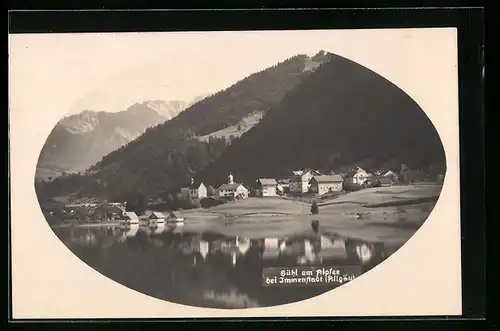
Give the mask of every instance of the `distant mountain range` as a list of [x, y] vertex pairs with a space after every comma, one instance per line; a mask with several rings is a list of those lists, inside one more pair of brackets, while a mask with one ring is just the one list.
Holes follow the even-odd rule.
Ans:
[[[141, 190], [146, 190], [151, 194], [157, 194], [181, 185], [218, 158], [230, 142], [228, 133], [237, 129], [239, 124], [243, 123], [241, 131], [247, 131], [257, 124], [265, 113], [279, 104], [285, 95], [292, 90], [330, 58], [330, 53], [320, 52], [316, 56], [296, 55], [273, 66], [242, 79], [226, 89], [218, 92], [195, 103], [170, 120], [153, 128], [148, 128], [143, 135], [108, 154], [90, 168], [90, 173], [85, 176], [73, 176], [58, 179], [54, 182], [37, 186], [38, 195], [51, 196], [72, 194], [82, 196], [96, 196], [115, 199], [124, 199], [123, 195], [133, 194]], [[85, 150], [81, 144], [69, 143], [67, 148], [72, 148], [75, 155]], [[53, 144], [48, 140], [41, 156], [51, 155], [46, 151]], [[65, 147], [52, 147], [60, 153]], [[40, 168], [43, 163], [39, 162]]]
[[[426, 169], [430, 167], [445, 169], [445, 156], [441, 142], [432, 124], [417, 104], [401, 90], [379, 75], [345, 58], [322, 51], [312, 57], [298, 55], [243, 79], [232, 86], [192, 105], [170, 120], [153, 128], [148, 128], [143, 135], [110, 153], [91, 167], [88, 174], [80, 176], [69, 176], [36, 186], [39, 198], [60, 196], [85, 197], [125, 200], [138, 195], [160, 196], [187, 184], [191, 176], [208, 184], [217, 185], [224, 183], [230, 171], [238, 182], [253, 183], [257, 177], [278, 177], [290, 175], [292, 170], [307, 168], [327, 170], [357, 165], [368, 167], [399, 168], [402, 162], [412, 168]], [[67, 144], [82, 155], [85, 150], [82, 145]]]
[[59, 121], [49, 136], [41, 152], [37, 168], [36, 179], [44, 179], [59, 176], [64, 172], [83, 172], [89, 167], [102, 159], [106, 155], [135, 139], [148, 128], [168, 121], [175, 117], [194, 102], [200, 101], [204, 97], [199, 97], [190, 103], [177, 100], [170, 101], [156, 100], [151, 100], [133, 104], [126, 110], [114, 113], [88, 110], [64, 118]]

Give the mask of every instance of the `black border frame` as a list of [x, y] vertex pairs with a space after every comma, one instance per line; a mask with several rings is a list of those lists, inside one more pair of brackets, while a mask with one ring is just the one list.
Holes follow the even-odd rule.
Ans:
[[[484, 9], [477, 7], [441, 8], [316, 9], [199, 10], [180, 10], [110, 11], [106, 10], [58, 11], [9, 11], [9, 33], [131, 32], [154, 31], [263, 30], [322, 29], [456, 27], [458, 31], [459, 63], [460, 168], [461, 188], [462, 279], [463, 317], [426, 317], [434, 321], [441, 320], [456, 321], [461, 320], [484, 319], [486, 312], [486, 252], [485, 175], [485, 167], [481, 161], [485, 160], [484, 97], [484, 78], [482, 74], [484, 63]], [[57, 322], [60, 326], [63, 320], [12, 320], [10, 253], [9, 245], [8, 265], [9, 275], [9, 299], [8, 320], [16, 324], [22, 322], [37, 323]], [[318, 321], [324, 318], [252, 318], [245, 321], [273, 321], [277, 320], [292, 321]], [[389, 320], [395, 320], [401, 325], [407, 325], [407, 320], [422, 320], [422, 318], [396, 317]], [[117, 319], [105, 320], [85, 320], [72, 321], [106, 322], [111, 321], [131, 323], [130, 320]], [[360, 321], [368, 318], [340, 318], [329, 318], [333, 321]], [[188, 320], [214, 322], [229, 321], [217, 318]], [[8, 241], [10, 245], [10, 209], [9, 208]], [[137, 319], [132, 321], [152, 322], [157, 320]], [[371, 320], [388, 320], [387, 318], [370, 317]], [[161, 320], [171, 322], [187, 320], [176, 319]], [[105, 324], [93, 324], [92, 328]]]

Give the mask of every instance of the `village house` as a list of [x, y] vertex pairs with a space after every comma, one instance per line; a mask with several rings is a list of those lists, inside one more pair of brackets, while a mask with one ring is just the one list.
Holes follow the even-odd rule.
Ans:
[[282, 194], [291, 192], [290, 191], [290, 183], [289, 178], [284, 178], [286, 179], [280, 179], [276, 182], [278, 182], [277, 187], [277, 192]]
[[166, 222], [169, 223], [182, 223], [184, 222], [184, 218], [181, 215], [179, 211], [171, 211], [167, 217], [166, 218]]
[[397, 173], [391, 170], [389, 170], [382, 176], [385, 178], [390, 179], [393, 183], [398, 181], [398, 177], [399, 177]]
[[192, 177], [189, 186], [182, 187], [180, 191], [181, 195], [185, 198], [197, 199], [201, 199], [207, 197], [207, 187], [202, 183], [204, 182], [195, 182], [193, 178]]
[[199, 183], [192, 183], [189, 188], [189, 197], [193, 199], [199, 199], [207, 197], [207, 189], [205, 185], [201, 182]]
[[277, 195], [281, 195], [285, 194], [285, 189], [281, 184], [277, 184], [276, 189]]
[[309, 183], [313, 176], [317, 176], [321, 174], [317, 171], [307, 169], [309, 170], [301, 170], [293, 171], [293, 175], [289, 179], [289, 189], [291, 193], [301, 193], [299, 194], [305, 193], [309, 191]]
[[121, 218], [121, 222], [122, 224], [131, 225], [135, 225], [139, 224], [139, 219], [138, 215], [134, 212], [124, 212], [122, 217]]
[[104, 203], [97, 206], [93, 209], [92, 216], [93, 221], [99, 221], [103, 222], [110, 221], [121, 221], [125, 214], [125, 208], [108, 203]]
[[257, 181], [259, 185], [260, 196], [265, 197], [272, 196], [276, 196], [277, 194], [277, 182], [275, 179], [265, 178], [261, 178]]
[[164, 224], [165, 222], [166, 216], [163, 214], [159, 212], [152, 212], [148, 218], [148, 225], [151, 226], [156, 226], [159, 224]]
[[361, 185], [371, 176], [368, 172], [363, 169], [359, 167], [358, 166], [356, 171], [351, 171], [346, 174], [344, 178], [344, 182], [347, 183], [357, 184]]
[[314, 176], [310, 181], [311, 188], [311, 192], [321, 195], [331, 192], [340, 192], [343, 188], [343, 178], [339, 175], [324, 175], [322, 176]]
[[221, 185], [217, 190], [217, 194], [218, 196], [223, 198], [238, 199], [244, 199], [248, 198], [248, 189], [240, 183], [235, 183], [232, 176], [231, 173], [228, 177], [228, 183], [226, 184]]

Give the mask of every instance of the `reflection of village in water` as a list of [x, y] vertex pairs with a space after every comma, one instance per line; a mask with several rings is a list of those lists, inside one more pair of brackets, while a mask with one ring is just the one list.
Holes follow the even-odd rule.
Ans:
[[241, 237], [229, 237], [215, 233], [199, 233], [184, 231], [182, 224], [160, 225], [152, 227], [134, 225], [126, 227], [119, 226], [97, 227], [70, 227], [57, 229], [56, 233], [77, 256], [103, 274], [118, 282], [152, 296], [166, 300], [183, 304], [219, 308], [235, 308], [268, 306], [302, 300], [325, 292], [339, 285], [300, 286], [292, 288], [262, 288], [262, 268], [270, 267], [321, 266], [359, 266], [362, 274], [381, 262], [399, 247], [387, 248], [383, 243], [371, 243], [345, 238], [329, 233], [314, 233], [286, 238], [271, 237], [258, 239]]

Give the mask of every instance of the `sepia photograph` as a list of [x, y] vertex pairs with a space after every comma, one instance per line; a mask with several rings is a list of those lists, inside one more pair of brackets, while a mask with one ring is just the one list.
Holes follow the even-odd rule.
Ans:
[[[126, 289], [165, 302], [191, 307], [232, 310], [267, 308], [303, 302], [350, 285], [353, 292], [363, 275], [392, 259], [428, 223], [446, 185], [451, 189], [440, 215], [449, 215], [449, 221], [458, 228], [458, 157], [455, 149], [455, 100], [440, 102], [449, 109], [432, 106], [430, 102], [418, 103], [412, 92], [404, 89], [380, 71], [359, 60], [376, 56], [378, 46], [391, 52], [400, 61], [383, 61], [389, 72], [403, 71], [407, 80], [418, 80], [418, 70], [428, 70], [404, 61], [404, 56], [424, 46], [456, 43], [454, 30], [437, 29], [435, 40], [431, 31], [403, 29], [392, 31], [284, 31], [192, 32], [80, 34], [62, 36], [10, 35], [9, 40], [11, 52], [10, 77], [16, 90], [11, 93], [10, 112], [21, 114], [13, 124], [31, 122], [29, 114], [45, 117], [44, 127], [24, 138], [35, 152], [33, 165], [24, 165], [32, 172], [31, 187], [40, 217], [31, 220], [46, 229], [47, 240], [63, 244], [51, 249], [68, 251], [82, 264]], [[452, 127], [451, 135], [440, 133], [431, 116]], [[397, 263], [411, 265], [420, 253], [414, 249]], [[438, 239], [414, 238], [432, 244], [429, 250], [439, 250]], [[51, 255], [45, 247], [32, 245], [32, 253]], [[447, 69], [452, 87], [456, 62]], [[453, 95], [443, 87], [434, 97]], [[82, 275], [81, 282], [91, 287], [90, 280]], [[428, 77], [430, 85], [440, 78]], [[43, 86], [46, 79], [58, 82]], [[49, 285], [57, 292], [57, 281]], [[444, 80], [435, 86], [449, 84]]]

